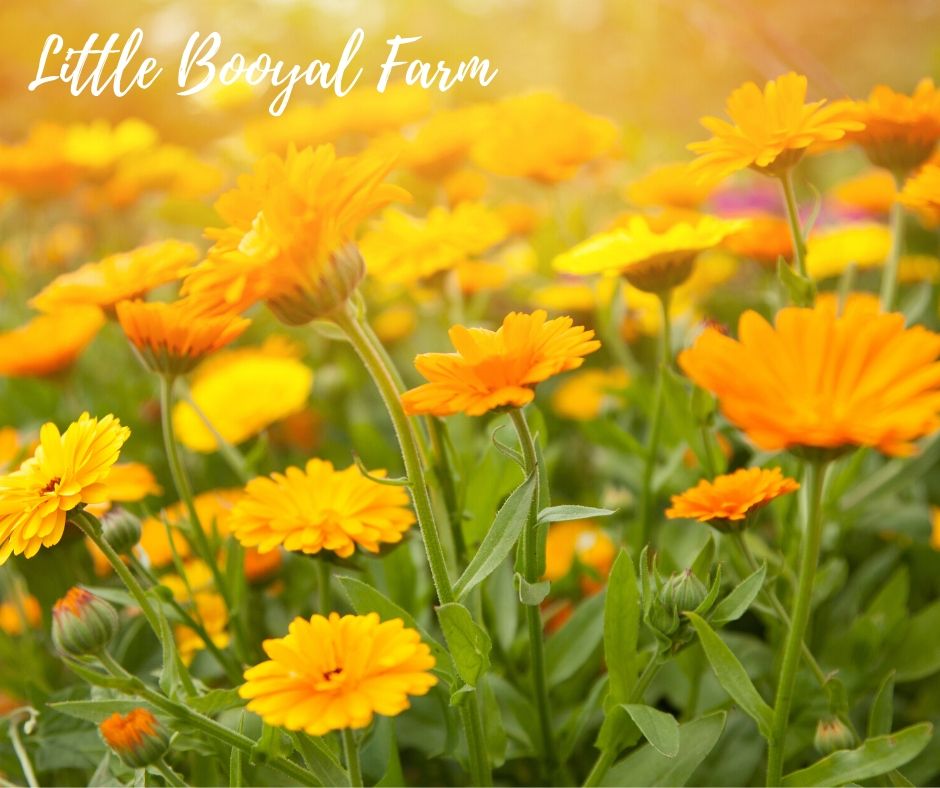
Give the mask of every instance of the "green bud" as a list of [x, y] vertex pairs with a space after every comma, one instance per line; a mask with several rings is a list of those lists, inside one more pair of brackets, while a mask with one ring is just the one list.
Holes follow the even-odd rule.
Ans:
[[52, 637], [56, 647], [61, 653], [76, 656], [88, 656], [98, 654], [109, 644], [117, 629], [118, 617], [113, 607], [106, 601], [80, 586], [75, 586], [68, 591], [65, 597], [56, 602], [53, 608]]
[[855, 740], [851, 731], [836, 717], [820, 719], [817, 725], [814, 741], [815, 748], [823, 756], [839, 750], [849, 749], [854, 746]]
[[115, 508], [101, 519], [102, 531], [103, 536], [110, 546], [119, 554], [129, 554], [141, 539], [141, 522], [135, 515], [121, 508]]
[[689, 568], [679, 573], [672, 575], [660, 592], [660, 599], [665, 607], [674, 611], [678, 614], [687, 611], [693, 611], [703, 602], [707, 595], [708, 589]]

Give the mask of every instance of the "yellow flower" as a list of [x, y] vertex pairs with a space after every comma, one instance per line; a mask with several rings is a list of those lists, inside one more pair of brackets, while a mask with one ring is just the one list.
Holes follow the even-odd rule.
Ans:
[[688, 149], [699, 155], [691, 167], [703, 177], [721, 179], [739, 170], [751, 168], [768, 175], [780, 176], [796, 163], [806, 151], [821, 143], [829, 143], [842, 139], [848, 131], [860, 131], [865, 125], [851, 117], [849, 103], [842, 101], [824, 106], [825, 101], [806, 103], [807, 77], [791, 72], [767, 83], [763, 91], [754, 82], [748, 82], [731, 93], [725, 108], [732, 123], [713, 117], [704, 117], [700, 123], [714, 135], [710, 140], [689, 144]]
[[297, 358], [297, 350], [281, 338], [271, 337], [263, 346], [224, 351], [205, 361], [194, 373], [190, 387], [190, 394], [202, 416], [187, 402], [177, 402], [172, 412], [174, 427], [179, 440], [188, 448], [201, 452], [212, 452], [218, 449], [216, 438], [203, 420], [202, 415], [227, 442], [238, 444], [258, 434], [274, 423], [303, 409], [306, 405], [313, 383], [313, 372]]
[[238, 338], [251, 322], [233, 313], [221, 313], [217, 315], [204, 315], [187, 298], [170, 303], [134, 301], [123, 301], [116, 305], [118, 322], [148, 368], [160, 374], [175, 376], [188, 372], [206, 355], [216, 351]]
[[623, 391], [629, 384], [629, 375], [625, 370], [618, 368], [609, 370], [591, 369], [576, 372], [563, 381], [554, 391], [551, 398], [551, 405], [557, 415], [574, 420], [595, 420], [604, 410], [619, 406], [622, 402], [621, 396]]
[[625, 191], [626, 198], [637, 206], [653, 206], [693, 210], [698, 209], [708, 198], [715, 189], [715, 182], [697, 178], [691, 170], [689, 163], [671, 163], [654, 167], [645, 175], [631, 182]]
[[68, 160], [65, 149], [66, 132], [64, 128], [50, 123], [41, 123], [33, 127], [24, 141], [16, 145], [0, 145], [0, 187], [4, 187], [30, 198], [40, 198], [65, 194], [74, 187], [79, 180], [82, 172], [77, 163]]
[[457, 353], [428, 353], [419, 355], [415, 361], [416, 369], [430, 382], [405, 393], [401, 400], [408, 414], [429, 413], [440, 416], [463, 412], [469, 415], [481, 415], [490, 410], [503, 407], [522, 407], [533, 400], [535, 385], [555, 375], [581, 366], [584, 356], [598, 349], [601, 343], [593, 339], [594, 332], [575, 325], [569, 316], [548, 320], [546, 311], [538, 310], [531, 314], [510, 313], [497, 331], [454, 325], [448, 333]]
[[[194, 593], [191, 603], [195, 606], [194, 617], [202, 626], [215, 646], [223, 650], [229, 645], [230, 637], [228, 630], [228, 611], [223, 597], [216, 592], [201, 591]], [[201, 635], [186, 625], [176, 625], [173, 631], [177, 648], [185, 665], [189, 665], [197, 653], [207, 647]]]
[[415, 136], [407, 142], [401, 152], [401, 165], [429, 179], [441, 178], [464, 162], [475, 142], [491, 130], [494, 113], [490, 105], [475, 104], [433, 114], [419, 129]]
[[62, 434], [53, 423], [44, 424], [40, 432], [40, 444], [32, 457], [24, 462], [18, 470], [0, 478], [0, 566], [13, 554], [32, 558], [42, 546], [49, 547], [58, 543], [63, 534], [68, 512], [81, 504], [101, 502], [107, 490], [105, 481], [131, 432], [110, 414], [99, 421], [85, 413]]
[[438, 272], [451, 269], [499, 244], [507, 237], [508, 229], [500, 216], [482, 204], [465, 202], [451, 210], [441, 207], [433, 207], [424, 218], [416, 218], [395, 209], [389, 209], [384, 212], [380, 223], [361, 239], [359, 247], [370, 274], [379, 280], [396, 283], [409, 283], [430, 277]]
[[442, 182], [442, 186], [446, 195], [448, 204], [454, 206], [463, 202], [478, 201], [482, 199], [489, 187], [489, 180], [485, 174], [476, 170], [465, 168], [454, 172], [446, 177]]
[[198, 252], [192, 244], [171, 240], [146, 245], [130, 251], [109, 256], [98, 262], [85, 264], [75, 271], [59, 276], [30, 301], [31, 305], [44, 312], [54, 312], [66, 306], [89, 305], [109, 310], [121, 301], [140, 297], [160, 285], [180, 279], [198, 258]]
[[925, 162], [931, 155], [940, 136], [940, 93], [930, 79], [922, 79], [910, 96], [896, 92], [884, 85], [875, 86], [866, 101], [853, 102], [851, 115], [863, 124], [863, 128], [845, 137], [861, 145], [873, 164], [900, 173], [907, 172]]
[[416, 630], [405, 627], [400, 618], [382, 622], [375, 613], [359, 616], [331, 613], [328, 619], [316, 614], [309, 620], [298, 618], [291, 623], [286, 638], [264, 640], [263, 647], [270, 659], [247, 670], [239, 695], [249, 700], [247, 707], [270, 725], [304, 731], [311, 736], [321, 736], [331, 731], [369, 726], [375, 714], [394, 717], [409, 708], [409, 695], [425, 695], [438, 681], [431, 671], [435, 664], [434, 658]]
[[872, 223], [860, 223], [841, 226], [814, 233], [808, 238], [806, 261], [807, 271], [813, 279], [818, 280], [841, 275], [851, 263], [861, 269], [882, 266], [888, 254], [891, 243], [891, 232], [886, 225]]
[[597, 307], [598, 297], [595, 288], [581, 280], [573, 277], [560, 277], [553, 282], [535, 289], [529, 294], [529, 302], [534, 306], [541, 306], [551, 311], [568, 312], [591, 312]]
[[889, 172], [877, 169], [872, 169], [860, 175], [842, 182], [832, 189], [831, 194], [838, 203], [852, 209], [856, 209], [868, 215], [877, 216], [887, 215], [897, 197], [897, 188], [895, 180]]
[[110, 511], [114, 503], [127, 503], [140, 501], [149, 496], [161, 495], [163, 491], [152, 471], [145, 464], [135, 462], [115, 464], [103, 482], [106, 488], [101, 502], [86, 505], [87, 510], [100, 517]]
[[110, 168], [123, 157], [150, 149], [157, 143], [158, 137], [154, 128], [141, 120], [131, 118], [122, 121], [113, 127], [107, 121], [97, 121], [87, 124], [78, 124], [67, 127], [64, 142], [64, 150], [68, 160], [91, 171], [100, 171]]
[[498, 291], [506, 287], [511, 283], [535, 271], [538, 264], [537, 255], [532, 245], [525, 241], [516, 241], [499, 247], [485, 259], [477, 260], [467, 260], [457, 265], [455, 270], [461, 292], [466, 296], [487, 291]]
[[472, 150], [472, 158], [482, 168], [499, 175], [522, 177], [549, 184], [573, 178], [584, 164], [614, 153], [619, 135], [618, 129], [610, 120], [589, 114], [549, 93], [535, 93], [505, 99], [496, 105], [486, 134], [479, 138]]
[[[282, 546], [287, 550], [315, 554], [326, 548], [344, 558], [352, 555], [357, 545], [368, 552], [378, 552], [382, 543], [397, 543], [416, 519], [408, 507], [408, 495], [403, 487], [380, 484], [365, 477], [355, 465], [338, 472], [328, 461], [310, 459], [304, 469], [292, 467], [281, 473], [252, 480], [245, 488], [245, 495], [235, 504], [226, 524], [240, 543], [264, 553]], [[384, 476], [384, 471], [375, 471], [375, 476]]]
[[722, 246], [736, 255], [756, 261], [767, 266], [775, 267], [780, 256], [789, 261], [793, 258], [792, 236], [786, 219], [769, 213], [748, 214], [746, 226], [728, 236]]
[[214, 192], [222, 185], [222, 173], [218, 168], [203, 161], [189, 150], [175, 145], [161, 145], [153, 149], [122, 159], [118, 164], [115, 172], [102, 187], [103, 195], [109, 204], [115, 207], [124, 207], [133, 203], [149, 192], [160, 191], [179, 199], [195, 199]]
[[16, 599], [0, 602], [0, 631], [10, 636], [18, 636], [23, 634], [27, 628], [38, 628], [42, 620], [42, 612], [38, 600], [30, 594], [20, 594]]
[[392, 344], [406, 338], [412, 334], [417, 326], [417, 316], [413, 307], [409, 305], [402, 304], [389, 307], [376, 314], [372, 322], [373, 329], [383, 344]]
[[58, 372], [73, 364], [98, 333], [105, 321], [102, 311], [93, 307], [74, 307], [60, 310], [53, 314], [37, 316], [21, 326], [0, 334], [0, 374], [14, 377], [43, 376]]
[[703, 251], [715, 247], [731, 234], [746, 226], [746, 220], [723, 220], [704, 215], [694, 224], [679, 222], [658, 233], [643, 217], [632, 217], [625, 227], [596, 235], [556, 258], [552, 264], [555, 269], [563, 272], [584, 275], [598, 273], [621, 274], [634, 286], [648, 292], [659, 292], [673, 288], [686, 280], [691, 273], [696, 256]]
[[679, 354], [679, 365], [693, 381], [717, 395], [723, 414], [764, 450], [799, 449], [839, 451], [856, 446], [872, 446], [888, 455], [909, 455], [916, 450], [913, 441], [940, 428], [940, 336], [920, 326], [906, 328], [901, 313], [880, 313], [872, 304], [849, 299], [842, 316], [828, 303], [812, 309], [786, 308], [778, 313], [773, 327], [752, 310], [740, 317], [738, 341], [708, 327], [691, 348]]
[[566, 577], [573, 567], [575, 559], [582, 565], [595, 573], [596, 577], [584, 576], [581, 583], [584, 593], [590, 594], [599, 591], [612, 566], [617, 550], [613, 541], [604, 530], [591, 520], [576, 520], [552, 524], [548, 531], [546, 542], [546, 566], [544, 578], [552, 582], [556, 582]]
[[940, 164], [930, 162], [905, 182], [899, 197], [901, 203], [915, 211], [932, 227], [940, 223]]
[[940, 281], [940, 258], [934, 256], [913, 254], [915, 255], [902, 255], [899, 262], [898, 281], [902, 283], [909, 283], [936, 282]]

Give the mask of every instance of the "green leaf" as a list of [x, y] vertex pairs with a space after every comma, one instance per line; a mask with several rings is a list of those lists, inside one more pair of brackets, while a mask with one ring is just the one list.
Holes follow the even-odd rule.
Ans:
[[815, 285], [811, 280], [803, 276], [780, 256], [777, 265], [777, 271], [778, 279], [788, 294], [791, 302], [796, 306], [810, 306], [815, 298]]
[[890, 671], [880, 685], [872, 704], [869, 714], [867, 732], [869, 738], [888, 734], [892, 731], [893, 719], [893, 697], [895, 681], [895, 671]]
[[438, 617], [458, 674], [466, 684], [475, 687], [479, 679], [489, 667], [489, 655], [492, 645], [488, 634], [473, 619], [468, 609], [459, 603], [448, 603], [437, 608]]
[[616, 510], [576, 505], [560, 505], [543, 509], [538, 515], [538, 523], [551, 523], [610, 516], [616, 513]]
[[673, 758], [678, 755], [680, 743], [679, 725], [675, 718], [670, 714], [660, 711], [649, 706], [638, 704], [623, 704], [622, 707], [628, 714], [650, 744], [659, 752], [666, 757]]
[[294, 732], [291, 736], [304, 761], [306, 766], [320, 781], [323, 786], [338, 786], [349, 785], [349, 778], [347, 773], [342, 767], [331, 749], [323, 738], [311, 736], [301, 732]]
[[604, 650], [609, 678], [609, 697], [612, 703], [623, 704], [630, 699], [637, 677], [637, 653], [640, 613], [640, 602], [636, 576], [631, 558], [625, 550], [621, 550], [614, 562], [610, 572], [604, 609]]
[[551, 585], [550, 581], [545, 580], [534, 583], [529, 583], [521, 574], [517, 572], [514, 577], [518, 592], [519, 600], [523, 605], [536, 606], [540, 605], [549, 594]]
[[214, 689], [203, 695], [187, 699], [186, 705], [196, 711], [208, 716], [212, 716], [222, 711], [242, 706], [247, 702], [239, 696], [237, 689]]
[[728, 646], [720, 638], [704, 619], [694, 613], [685, 613], [697, 632], [705, 653], [720, 684], [743, 710], [754, 720], [765, 739], [769, 739], [772, 719], [772, 709], [763, 699], [754, 686], [744, 668]]
[[148, 704], [139, 700], [113, 699], [106, 700], [65, 701], [49, 703], [49, 707], [60, 713], [96, 724], [99, 724], [115, 713], [126, 715], [136, 708], [146, 708], [153, 712], [157, 710]]
[[650, 744], [644, 745], [613, 766], [602, 781], [602, 785], [627, 787], [636, 786], [683, 786], [715, 746], [724, 728], [727, 713], [720, 711], [679, 726], [679, 752], [673, 757], [665, 756]]
[[720, 625], [734, 621], [741, 617], [747, 610], [762, 588], [766, 573], [766, 564], [762, 564], [759, 568], [740, 583], [717, 605], [709, 618], [710, 622], [716, 625]]
[[161, 605], [154, 605], [154, 611], [158, 619], [159, 629], [159, 637], [162, 649], [162, 667], [158, 682], [161, 690], [170, 697], [174, 697], [175, 693], [181, 682], [179, 655], [170, 625]]
[[940, 599], [918, 612], [909, 622], [898, 650], [894, 656], [894, 663], [897, 671], [896, 682], [915, 681], [926, 677], [940, 670], [940, 650], [937, 646], [937, 634], [940, 629]]
[[454, 591], [458, 598], [462, 598], [493, 572], [509, 554], [518, 539], [530, 516], [537, 483], [537, 476], [531, 473], [522, 484], [509, 496], [504, 504], [499, 510], [491, 527], [486, 533], [482, 543], [464, 572], [454, 585]]
[[603, 609], [606, 593], [602, 592], [580, 603], [564, 626], [548, 639], [545, 647], [546, 667], [550, 685], [555, 685], [569, 678], [582, 666], [600, 644], [603, 637], [604, 622]]
[[842, 497], [842, 513], [849, 513], [870, 506], [876, 498], [908, 487], [922, 475], [934, 469], [940, 457], [940, 432], [922, 442], [919, 454], [911, 458], [897, 459], [889, 461], [870, 474], [864, 474], [859, 484]]
[[690, 568], [693, 574], [698, 578], [706, 583], [709, 576], [715, 559], [716, 551], [715, 541], [709, 533], [708, 537], [693, 562]]
[[508, 740], [497, 698], [490, 681], [484, 680], [481, 686], [481, 691], [485, 731], [487, 747], [493, 767], [498, 768], [505, 764]]
[[927, 722], [911, 726], [894, 734], [867, 739], [861, 746], [855, 749], [837, 751], [823, 758], [807, 768], [785, 775], [783, 779], [783, 786], [839, 786], [873, 778], [900, 767], [914, 758], [926, 747], [932, 737], [933, 725]]

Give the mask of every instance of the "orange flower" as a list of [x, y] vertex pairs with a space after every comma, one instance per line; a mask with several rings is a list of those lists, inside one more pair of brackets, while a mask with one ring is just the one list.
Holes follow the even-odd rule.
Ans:
[[597, 593], [602, 587], [603, 581], [610, 572], [617, 550], [610, 536], [592, 520], [576, 520], [552, 524], [548, 531], [546, 542], [546, 565], [544, 578], [554, 583], [566, 577], [574, 565], [576, 558], [578, 563], [592, 572], [593, 576], [586, 573], [581, 577], [581, 587], [585, 594]]
[[693, 519], [711, 524], [720, 530], [732, 530], [739, 527], [736, 523], [745, 520], [755, 511], [780, 496], [796, 491], [800, 486], [795, 480], [783, 476], [780, 469], [742, 468], [732, 473], [719, 476], [711, 481], [703, 479], [694, 487], [678, 495], [672, 496], [672, 507], [666, 510], [667, 517], [674, 519], [680, 518]]
[[230, 343], [243, 333], [251, 322], [230, 312], [208, 317], [200, 312], [188, 298], [169, 303], [147, 303], [140, 301], [125, 301], [118, 304], [116, 310], [118, 319], [128, 338], [140, 354], [148, 368], [157, 373], [175, 376], [188, 372], [206, 355]]
[[109, 310], [121, 301], [140, 297], [157, 286], [180, 279], [198, 259], [198, 252], [192, 244], [171, 240], [167, 240], [109, 256], [98, 262], [88, 263], [76, 270], [59, 276], [30, 301], [31, 306], [45, 312], [54, 312], [65, 306], [78, 305], [90, 305]]
[[825, 101], [806, 103], [807, 77], [791, 72], [767, 83], [763, 91], [754, 82], [748, 82], [731, 93], [726, 105], [727, 113], [732, 123], [713, 117], [704, 117], [700, 123], [714, 135], [710, 140], [689, 144], [688, 149], [700, 155], [691, 166], [703, 177], [723, 178], [739, 170], [751, 168], [768, 175], [780, 176], [797, 162], [812, 146], [839, 140], [849, 131], [860, 131], [865, 125], [853, 118], [847, 102], [836, 102], [824, 107]]
[[[188, 519], [188, 510], [182, 502], [177, 502], [165, 508], [158, 516], [145, 518], [142, 523], [142, 533], [139, 545], [151, 566], [158, 568], [169, 565], [173, 560], [174, 550], [183, 561], [190, 556], [190, 545], [184, 536], [183, 523]], [[242, 493], [237, 489], [219, 489], [205, 492], [195, 496], [193, 501], [201, 525], [208, 534], [217, 533], [224, 538], [228, 533], [225, 516]]]
[[833, 188], [831, 193], [837, 202], [849, 208], [858, 210], [868, 215], [877, 216], [887, 215], [897, 197], [897, 186], [891, 174], [880, 169], [871, 169], [864, 173], [840, 183]]
[[0, 334], [0, 375], [19, 377], [48, 375], [63, 370], [72, 364], [97, 335], [105, 320], [101, 310], [90, 306], [59, 310], [55, 314], [38, 316], [18, 328]]
[[29, 594], [20, 594], [16, 599], [0, 602], [0, 631], [11, 636], [19, 636], [25, 631], [26, 627], [35, 628], [41, 624], [42, 616], [41, 608], [37, 599]]
[[691, 349], [679, 354], [679, 365], [693, 381], [717, 395], [724, 414], [765, 450], [810, 448], [840, 450], [855, 446], [872, 446], [889, 455], [908, 455], [915, 451], [914, 441], [940, 427], [940, 336], [920, 326], [905, 328], [903, 314], [881, 313], [866, 300], [849, 299], [843, 314], [838, 316], [832, 303], [823, 303], [811, 309], [785, 308], [778, 313], [773, 327], [752, 310], [741, 316], [737, 341], [712, 328], [705, 329]]
[[408, 414], [429, 413], [441, 416], [462, 412], [473, 416], [504, 406], [521, 407], [534, 400], [534, 385], [555, 375], [581, 366], [584, 356], [598, 349], [601, 343], [593, 339], [594, 332], [574, 325], [570, 316], [548, 320], [546, 311], [538, 310], [532, 314], [510, 313], [496, 332], [477, 328], [471, 329], [458, 325], [450, 328], [449, 335], [457, 353], [428, 353], [419, 355], [415, 362], [417, 370], [430, 382], [405, 393], [402, 402]]
[[652, 206], [692, 210], [697, 210], [708, 198], [715, 189], [715, 182], [694, 177], [689, 164], [684, 162], [677, 162], [657, 166], [641, 177], [631, 182], [625, 191], [625, 196], [636, 206]]
[[166, 729], [148, 709], [136, 708], [124, 716], [116, 712], [99, 725], [99, 730], [103, 739], [119, 756], [124, 763], [134, 769], [139, 769], [159, 761], [167, 751], [169, 744], [169, 735]]
[[900, 194], [899, 199], [901, 203], [917, 212], [931, 227], [940, 223], [940, 164], [931, 163], [926, 165], [913, 176], [906, 181]]
[[755, 215], [748, 215], [748, 224], [725, 239], [723, 246], [736, 255], [753, 260], [762, 264], [775, 267], [780, 256], [787, 260], [791, 260], [793, 255], [792, 238], [787, 220], [766, 212]]

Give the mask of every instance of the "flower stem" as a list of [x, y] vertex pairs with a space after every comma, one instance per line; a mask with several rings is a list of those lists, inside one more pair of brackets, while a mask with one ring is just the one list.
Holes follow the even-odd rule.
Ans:
[[153, 766], [165, 780], [167, 786], [171, 786], [174, 788], [185, 788], [186, 783], [182, 781], [170, 767], [162, 757]]
[[342, 732], [342, 736], [343, 746], [347, 769], [351, 788], [362, 788], [363, 784], [359, 754], [359, 749], [355, 734], [352, 729], [346, 728]]
[[896, 200], [892, 206], [890, 218], [890, 225], [892, 240], [882, 276], [880, 295], [882, 308], [886, 311], [893, 311], [896, 305], [897, 283], [900, 259], [904, 240], [904, 210], [902, 204]]
[[[525, 610], [528, 632], [533, 688], [536, 703], [543, 753], [550, 771], [556, 764], [556, 751], [552, 730], [545, 663], [542, 620], [539, 605], [525, 604]], [[540, 580], [540, 560], [536, 524], [539, 507], [538, 462], [535, 444], [522, 409], [510, 410], [510, 417], [517, 432], [524, 461], [524, 468], [527, 475], [536, 475], [536, 488], [528, 520], [522, 533], [523, 574], [527, 583], [534, 584]]]
[[822, 501], [825, 476], [829, 464], [819, 459], [807, 464], [806, 478], [807, 496], [806, 527], [803, 536], [799, 575], [791, 622], [785, 641], [777, 692], [774, 705], [768, 755], [767, 786], [781, 785], [784, 751], [790, 711], [801, 650], [810, 615], [813, 586], [819, 558], [823, 520], [822, 515]]
[[[390, 368], [384, 349], [379, 347], [371, 331], [367, 329], [351, 303], [344, 309], [338, 310], [333, 316], [334, 321], [344, 332], [372, 378], [383, 400], [394, 427], [400, 448], [418, 523], [426, 553], [437, 598], [442, 605], [457, 601], [448, 572], [445, 554], [435, 520], [427, 481], [415, 433], [400, 401], [401, 390], [397, 373]], [[460, 706], [470, 754], [471, 778], [476, 785], [490, 785], [492, 780], [488, 754], [482, 732], [479, 705], [475, 697]]]
[[791, 170], [787, 169], [779, 179], [783, 193], [786, 211], [789, 224], [794, 253], [794, 258], [799, 274], [804, 277], [808, 277], [806, 265], [806, 245], [800, 222], [792, 180]]
[[[10, 716], [8, 731], [15, 755], [23, 772], [24, 777], [29, 788], [39, 788], [39, 783], [28, 754], [19, 735], [20, 715], [19, 710]], [[30, 714], [35, 713], [30, 710]]]

